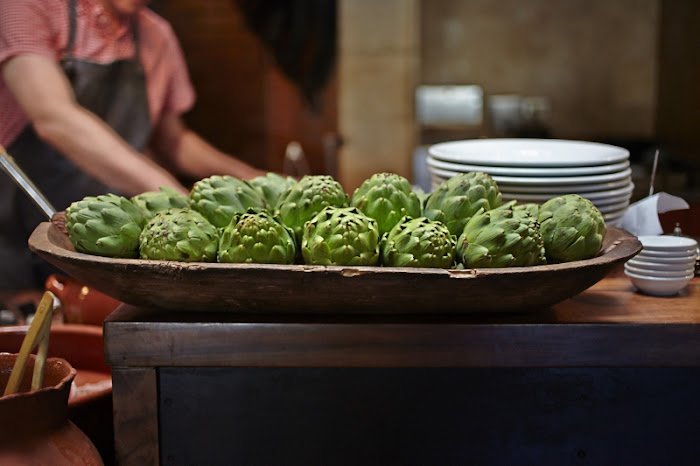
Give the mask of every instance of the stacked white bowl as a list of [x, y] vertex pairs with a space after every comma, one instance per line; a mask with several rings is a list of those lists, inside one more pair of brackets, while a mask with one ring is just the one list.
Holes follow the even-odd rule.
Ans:
[[643, 244], [641, 252], [625, 263], [625, 273], [639, 290], [650, 295], [663, 296], [672, 296], [681, 291], [690, 281], [694, 275], [697, 253], [697, 242], [691, 238], [679, 236], [638, 236], [639, 241]]
[[432, 189], [445, 180], [461, 172], [481, 171], [489, 174], [497, 183], [505, 201], [516, 200], [520, 203], [542, 203], [554, 197], [566, 194], [575, 193], [587, 198], [599, 209], [608, 225], [619, 226], [630, 201], [634, 187], [632, 183], [628, 149], [601, 143], [555, 139], [512, 139], [479, 139], [445, 142], [430, 146], [427, 159], [431, 180]]

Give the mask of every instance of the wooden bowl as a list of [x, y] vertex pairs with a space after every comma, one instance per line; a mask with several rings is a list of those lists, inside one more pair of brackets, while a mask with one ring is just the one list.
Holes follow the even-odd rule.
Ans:
[[248, 313], [289, 313], [452, 314], [530, 311], [547, 307], [578, 294], [602, 279], [614, 268], [639, 252], [642, 244], [627, 231], [609, 227], [600, 255], [591, 259], [567, 263], [529, 267], [455, 270], [420, 268], [363, 267], [197, 263], [100, 257], [76, 252], [66, 235], [56, 225], [46, 222], [38, 226], [29, 239], [30, 249], [74, 278], [122, 302], [145, 307], [195, 311], [222, 311]]

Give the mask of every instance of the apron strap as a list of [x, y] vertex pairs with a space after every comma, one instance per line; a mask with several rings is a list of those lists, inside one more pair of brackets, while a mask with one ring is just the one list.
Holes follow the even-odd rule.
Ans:
[[69, 28], [69, 37], [67, 46], [65, 54], [66, 57], [71, 57], [74, 45], [76, 32], [77, 15], [76, 10], [75, 4], [75, 0], [68, 0]]
[[[69, 30], [68, 44], [67, 45], [64, 57], [71, 58], [74, 46], [77, 26], [77, 10], [75, 0], [68, 0]], [[137, 61], [140, 61], [140, 51], [139, 28], [137, 15], [134, 15], [131, 26], [132, 30], [132, 38], [134, 45], [134, 54], [133, 58]]]

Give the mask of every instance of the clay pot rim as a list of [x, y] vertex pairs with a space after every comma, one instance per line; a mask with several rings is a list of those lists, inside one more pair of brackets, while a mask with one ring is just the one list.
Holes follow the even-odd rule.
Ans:
[[[0, 392], [0, 401], [6, 400], [10, 400], [29, 395], [33, 395], [39, 393], [59, 392], [66, 389], [66, 384], [70, 390], [70, 387], [78, 371], [65, 359], [58, 357], [51, 357], [46, 359], [45, 371], [50, 369], [51, 366], [62, 368], [62, 366], [68, 369], [66, 375], [62, 377], [58, 383], [49, 386], [45, 386], [35, 390], [23, 392], [19, 392], [11, 395], [3, 396]], [[0, 361], [7, 360], [12, 361], [13, 366], [20, 353], [0, 352]], [[36, 354], [30, 354], [29, 359], [34, 363], [36, 359]], [[30, 371], [30, 367], [26, 367], [26, 371]], [[33, 363], [31, 367], [33, 368]]]

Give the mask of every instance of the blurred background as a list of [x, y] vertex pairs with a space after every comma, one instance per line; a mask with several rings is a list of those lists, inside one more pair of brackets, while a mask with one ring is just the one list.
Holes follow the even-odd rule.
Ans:
[[269, 170], [281, 170], [288, 142], [300, 142], [312, 173], [332, 173], [350, 193], [374, 172], [391, 171], [407, 177], [419, 186], [424, 184], [422, 158], [426, 147], [433, 142], [480, 137], [546, 137], [607, 142], [630, 149], [638, 198], [647, 194], [654, 151], [661, 149], [655, 187], [695, 202], [700, 198], [698, 183], [700, 171], [700, 2], [693, 0], [496, 0], [300, 0], [290, 1], [203, 0], [155, 1], [150, 6], [171, 21], [183, 46], [198, 95], [197, 106], [187, 115], [188, 123], [219, 146]]

